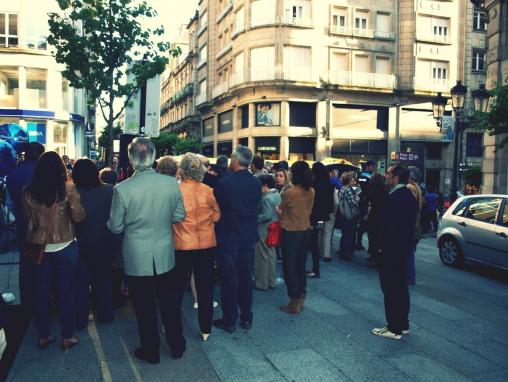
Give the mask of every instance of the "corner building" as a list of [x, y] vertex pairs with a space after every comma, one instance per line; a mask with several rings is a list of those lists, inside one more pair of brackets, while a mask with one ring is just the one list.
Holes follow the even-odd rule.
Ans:
[[197, 57], [195, 91], [195, 105], [202, 117], [201, 134], [204, 154], [208, 156], [229, 155], [236, 144], [246, 145], [256, 153], [272, 160], [295, 159], [319, 160], [329, 156], [344, 158], [356, 163], [369, 159], [377, 160], [379, 171], [384, 172], [393, 151], [412, 151], [418, 153], [427, 180], [443, 190], [452, 176], [452, 144], [436, 125], [432, 115], [430, 101], [439, 90], [446, 95], [457, 79], [464, 80], [463, 47], [467, 29], [460, 16], [465, 14], [466, 5], [463, 1], [321, 0], [202, 0], [199, 4], [199, 22], [196, 38]]

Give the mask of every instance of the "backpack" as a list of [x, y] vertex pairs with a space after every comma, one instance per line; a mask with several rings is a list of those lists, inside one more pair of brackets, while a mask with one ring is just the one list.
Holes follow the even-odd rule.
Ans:
[[345, 194], [346, 186], [345, 188], [344, 186], [339, 195], [339, 207], [340, 213], [345, 219], [350, 220], [354, 218], [358, 215], [358, 208], [355, 206], [351, 206], [347, 201]]

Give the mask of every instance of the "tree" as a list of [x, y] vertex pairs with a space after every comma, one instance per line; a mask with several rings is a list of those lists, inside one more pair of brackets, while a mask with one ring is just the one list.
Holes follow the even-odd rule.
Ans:
[[[108, 155], [105, 162], [111, 165], [113, 156], [113, 126], [140, 87], [149, 79], [163, 72], [168, 61], [167, 53], [175, 56], [180, 53], [180, 48], [172, 48], [169, 42], [154, 42], [151, 38], [160, 38], [164, 32], [163, 26], [153, 29], [144, 29], [139, 21], [143, 18], [152, 18], [158, 14], [145, 1], [129, 0], [57, 0], [62, 13], [49, 13], [50, 34], [47, 42], [55, 48], [54, 56], [57, 62], [66, 66], [62, 74], [74, 88], [85, 89], [90, 102], [98, 105], [106, 124]], [[117, 98], [123, 99], [123, 104], [117, 107], [114, 103]], [[132, 75], [133, 81], [126, 83], [127, 75]]]
[[168, 132], [161, 132], [159, 137], [150, 139], [155, 144], [156, 152], [156, 158], [158, 158], [167, 155], [173, 155], [173, 148], [179, 139], [176, 134]]
[[489, 132], [489, 135], [506, 135], [502, 138], [498, 148], [501, 148], [508, 143], [508, 84], [499, 86], [492, 91], [490, 106], [488, 112], [481, 112], [477, 113], [477, 126]]
[[202, 147], [202, 146], [198, 139], [192, 138], [187, 138], [177, 141], [173, 148], [173, 154], [175, 155], [179, 155], [184, 154], [188, 152], [199, 153], [201, 153]]
[[[106, 129], [105, 129], [103, 130], [102, 130], [101, 134], [98, 139], [98, 145], [103, 148], [107, 150], [109, 150], [108, 139], [108, 134]], [[120, 133], [121, 135], [123, 131], [122, 129], [118, 124], [117, 126], [113, 128], [113, 140], [118, 139], [119, 139]]]

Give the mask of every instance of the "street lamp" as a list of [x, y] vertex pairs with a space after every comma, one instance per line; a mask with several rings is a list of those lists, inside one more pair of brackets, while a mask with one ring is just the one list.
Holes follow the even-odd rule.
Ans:
[[485, 83], [484, 85], [483, 83], [479, 85], [479, 89], [473, 90], [472, 93], [473, 102], [475, 111], [478, 112], [486, 113], [488, 110], [490, 96], [490, 92], [489, 91], [485, 89]]
[[450, 92], [451, 94], [452, 105], [455, 115], [454, 138], [454, 160], [453, 165], [452, 188], [452, 192], [457, 192], [458, 174], [458, 165], [459, 155], [460, 137], [463, 127], [461, 124], [461, 120], [463, 113], [466, 95], [467, 93], [467, 87], [463, 86], [460, 80], [458, 80], [455, 86], [451, 88]]
[[447, 104], [448, 100], [448, 98], [444, 97], [441, 92], [438, 92], [438, 95], [432, 100], [432, 104], [433, 116], [436, 121], [438, 127], [441, 127], [442, 123], [442, 118], [444, 114], [445, 108]]
[[459, 113], [459, 114], [463, 111], [464, 107], [467, 90], [467, 87], [463, 86], [461, 82], [461, 80], [457, 80], [457, 82], [455, 86], [451, 88], [450, 93], [451, 93], [452, 107], [455, 113]]

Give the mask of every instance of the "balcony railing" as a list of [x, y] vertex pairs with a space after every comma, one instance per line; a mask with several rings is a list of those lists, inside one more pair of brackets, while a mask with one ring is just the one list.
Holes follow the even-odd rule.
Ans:
[[206, 92], [204, 93], [198, 94], [195, 99], [195, 105], [197, 106], [202, 104], [206, 102], [207, 100], [207, 96]]
[[233, 1], [231, 0], [229, 2], [216, 19], [216, 23], [219, 23], [233, 8]]
[[448, 79], [443, 79], [419, 77], [414, 77], [414, 88], [415, 90], [435, 92], [449, 92], [450, 88], [455, 84]]
[[323, 77], [331, 84], [347, 86], [353, 86], [373, 88], [394, 89], [396, 86], [396, 79], [394, 75], [389, 74], [343, 71], [331, 71]]
[[359, 37], [369, 38], [373, 38], [374, 36], [374, 30], [371, 29], [355, 28], [353, 30], [353, 35]]
[[225, 54], [232, 49], [233, 44], [234, 43], [230, 42], [225, 46], [217, 53], [216, 58], [217, 60]]
[[352, 33], [352, 28], [348, 26], [330, 25], [330, 32], [333, 34], [347, 35], [351, 35]]
[[276, 79], [275, 72], [276, 74], [275, 67], [273, 66], [264, 66], [260, 67], [252, 67], [249, 69], [250, 77], [250, 81], [267, 81], [274, 80]]
[[417, 39], [420, 40], [435, 42], [436, 43], [449, 44], [451, 40], [449, 35], [439, 35], [428, 33], [421, 33], [417, 35]]
[[395, 34], [393, 32], [379, 31], [375, 31], [375, 37], [381, 39], [393, 40], [395, 38]]
[[311, 27], [312, 25], [312, 20], [311, 18], [303, 17], [293, 17], [287, 16], [283, 18], [283, 24], [288, 25], [304, 26]]
[[228, 84], [225, 82], [215, 86], [212, 90], [212, 98], [216, 98], [225, 93], [228, 91]]
[[251, 21], [251, 27], [255, 27], [268, 25], [272, 25], [276, 24], [276, 19], [275, 14], [271, 15], [268, 15], [268, 16], [252, 18]]
[[317, 76], [314, 77], [312, 67], [293, 66], [285, 65], [282, 71], [282, 75], [281, 79], [290, 81], [307, 82], [317, 82]]
[[243, 69], [242, 70], [234, 73], [229, 76], [229, 87], [231, 88], [244, 82], [245, 78], [244, 72]]

